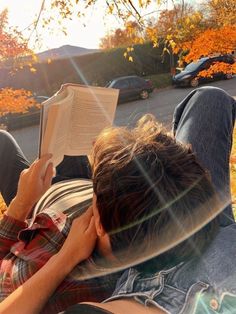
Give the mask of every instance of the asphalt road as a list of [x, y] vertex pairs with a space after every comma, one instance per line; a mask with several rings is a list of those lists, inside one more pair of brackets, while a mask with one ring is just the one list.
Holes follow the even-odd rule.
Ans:
[[[158, 90], [150, 95], [149, 99], [145, 100], [139, 100], [127, 103], [121, 104], [118, 106], [115, 118], [115, 124], [119, 126], [124, 125], [133, 126], [138, 119], [145, 113], [151, 113], [155, 115], [158, 120], [166, 126], [164, 127], [170, 128], [171, 124], [172, 118], [173, 113], [176, 106], [193, 88], [175, 88], [171, 87], [158, 91]], [[218, 87], [223, 89], [233, 96], [236, 96], [236, 76], [232, 80], [224, 81], [218, 81], [213, 83], [207, 84], [209, 85]]]
[[[127, 126], [132, 127], [141, 116], [146, 113], [153, 113], [157, 118], [167, 129], [171, 128], [172, 115], [175, 107], [193, 88], [171, 88], [173, 87], [153, 92], [147, 100], [139, 100], [127, 103], [121, 104], [118, 106], [115, 118], [115, 125], [120, 126]], [[34, 126], [11, 132], [18, 142], [27, 157], [30, 161], [34, 160], [37, 155], [38, 147], [38, 142], [39, 126]], [[210, 85], [222, 88], [232, 96], [236, 96], [236, 76], [232, 79], [227, 81], [220, 81], [208, 84]]]

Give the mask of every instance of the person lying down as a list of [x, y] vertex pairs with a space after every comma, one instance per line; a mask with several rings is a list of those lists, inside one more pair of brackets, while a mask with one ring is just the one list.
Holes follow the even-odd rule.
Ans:
[[[40, 260], [41, 270], [33, 269], [31, 278], [21, 285], [0, 304], [0, 313], [19, 313], [20, 308], [22, 313], [55, 313], [67, 308], [58, 307], [53, 302], [60, 289], [64, 277], [78, 288], [75, 293], [83, 295], [82, 283], [101, 275], [118, 271], [119, 277], [112, 296], [107, 296], [104, 304], [77, 305], [81, 309], [86, 307], [99, 307], [114, 313], [150, 313], [194, 313], [206, 306], [209, 310], [213, 307], [233, 308], [235, 281], [233, 268], [226, 267], [230, 260], [226, 258], [220, 259], [221, 254], [233, 258], [234, 250], [227, 240], [229, 236], [234, 238], [235, 230], [234, 222], [223, 227], [218, 219], [214, 219], [224, 208], [222, 199], [214, 189], [207, 171], [201, 166], [192, 150], [163, 132], [154, 119], [150, 119], [132, 131], [122, 128], [113, 128], [103, 131], [94, 145], [92, 157], [92, 168], [93, 202], [89, 209], [82, 215], [74, 220], [70, 232], [68, 226], [63, 230], [63, 223], [67, 218], [61, 213], [61, 234], [68, 230], [67, 236], [61, 239], [61, 250], [57, 249], [53, 256], [45, 256], [43, 250], [34, 249], [34, 255]], [[5, 221], [16, 223], [19, 229], [25, 227], [25, 221], [34, 205], [49, 187], [52, 177], [52, 164], [48, 166], [46, 174], [42, 173], [45, 164], [52, 156], [44, 156], [21, 175], [17, 194], [9, 206], [1, 227]], [[12, 260], [11, 251], [15, 252], [14, 260], [19, 257], [12, 248], [18, 240], [16, 234], [10, 234], [7, 245], [1, 230], [2, 251], [1, 268], [5, 263], [7, 255]], [[46, 231], [37, 228], [33, 238], [24, 244], [24, 250], [31, 249], [38, 235], [45, 239]], [[86, 300], [82, 299], [78, 302], [92, 302], [92, 297]], [[47, 209], [38, 214], [45, 218]], [[226, 113], [222, 105], [221, 118]], [[49, 233], [52, 225], [46, 225]], [[91, 284], [91, 292], [96, 293]], [[99, 267], [92, 267], [97, 262]], [[121, 276], [121, 269], [126, 269]]]

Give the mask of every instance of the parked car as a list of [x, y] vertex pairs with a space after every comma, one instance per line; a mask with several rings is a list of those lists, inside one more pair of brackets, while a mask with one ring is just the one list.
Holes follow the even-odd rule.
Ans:
[[232, 74], [225, 74], [221, 72], [217, 73], [214, 74], [212, 78], [207, 78], [197, 77], [200, 71], [208, 69], [210, 66], [217, 62], [222, 62], [232, 64], [234, 63], [234, 59], [232, 55], [222, 55], [224, 56], [209, 57], [205, 57], [200, 59], [196, 62], [193, 62], [189, 64], [179, 73], [174, 76], [173, 75], [172, 81], [173, 85], [180, 86], [189, 86], [196, 87], [201, 83], [203, 83], [209, 81], [221, 79], [228, 79], [232, 78]]
[[154, 88], [152, 82], [149, 80], [144, 79], [140, 77], [134, 75], [132, 76], [127, 76], [121, 77], [114, 79], [107, 84], [106, 87], [111, 88], [119, 89], [120, 90], [118, 103], [128, 100], [141, 98], [142, 99], [147, 99]]
[[38, 104], [40, 104], [50, 98], [47, 96], [33, 96], [33, 97]]

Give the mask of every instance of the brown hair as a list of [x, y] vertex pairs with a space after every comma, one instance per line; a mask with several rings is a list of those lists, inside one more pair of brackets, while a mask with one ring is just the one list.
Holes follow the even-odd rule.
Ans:
[[[134, 250], [138, 254], [153, 243], [153, 241], [158, 241], [158, 238], [168, 225], [176, 223], [176, 220], [183, 222], [187, 219], [194, 225], [194, 212], [199, 207], [206, 211], [217, 204], [214, 190], [210, 182], [208, 173], [201, 167], [190, 148], [179, 143], [172, 137], [166, 134], [153, 118], [149, 116], [142, 118], [136, 129], [130, 130], [123, 128], [112, 128], [104, 130], [98, 138], [94, 146], [92, 157], [92, 167], [94, 191], [97, 197], [97, 207], [99, 211], [101, 222], [105, 230], [109, 234], [113, 253], [118, 256], [120, 252]], [[193, 254], [195, 244], [200, 251], [209, 238], [211, 239], [215, 231], [216, 223], [213, 221], [192, 237], [190, 241], [185, 241], [169, 252], [167, 260], [172, 259], [179, 255], [185, 257]]]

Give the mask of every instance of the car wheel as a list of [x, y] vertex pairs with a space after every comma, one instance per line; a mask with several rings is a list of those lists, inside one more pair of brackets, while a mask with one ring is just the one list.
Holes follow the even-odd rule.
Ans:
[[225, 75], [225, 79], [228, 80], [233, 78], [233, 77], [232, 73], [228, 73], [226, 74]]
[[147, 90], [142, 90], [140, 94], [140, 98], [144, 100], [148, 98], [149, 96], [149, 94]]
[[190, 86], [193, 87], [198, 87], [199, 83], [198, 79], [196, 78], [192, 79], [190, 82]]

